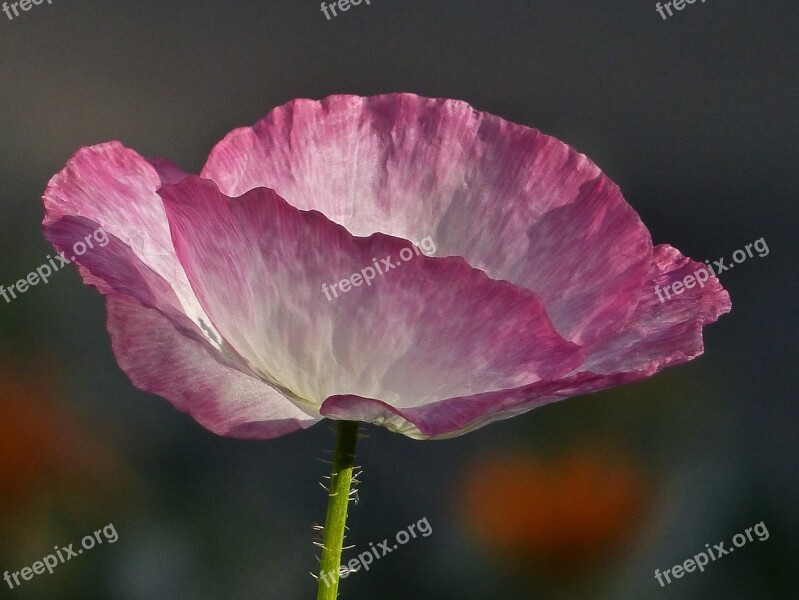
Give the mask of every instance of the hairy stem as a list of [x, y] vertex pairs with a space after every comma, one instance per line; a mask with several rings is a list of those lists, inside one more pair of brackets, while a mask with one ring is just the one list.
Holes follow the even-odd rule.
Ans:
[[317, 600], [336, 600], [338, 591], [339, 573], [349, 499], [353, 474], [356, 444], [359, 426], [357, 422], [347, 421], [339, 421], [337, 429], [337, 437], [329, 490], [329, 497], [323, 536]]

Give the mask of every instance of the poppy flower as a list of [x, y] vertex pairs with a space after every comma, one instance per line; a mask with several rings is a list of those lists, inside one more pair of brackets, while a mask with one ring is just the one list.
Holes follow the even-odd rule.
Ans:
[[702, 267], [667, 244], [653, 247], [649, 232], [617, 187], [591, 160], [551, 136], [474, 109], [461, 101], [395, 94], [372, 97], [334, 96], [321, 101], [296, 100], [274, 110], [254, 126], [234, 130], [215, 147], [199, 176], [189, 175], [168, 161], [147, 159], [116, 141], [80, 149], [44, 192], [46, 237], [69, 258], [72, 247], [102, 229], [110, 242], [74, 257], [85, 282], [106, 296], [110, 337], [120, 366], [139, 389], [162, 396], [216, 434], [245, 438], [270, 438], [313, 425], [323, 418], [374, 423], [414, 438], [449, 438], [550, 402], [639, 380], [702, 354], [702, 328], [730, 310], [729, 296], [714, 277], [663, 304], [654, 292]]

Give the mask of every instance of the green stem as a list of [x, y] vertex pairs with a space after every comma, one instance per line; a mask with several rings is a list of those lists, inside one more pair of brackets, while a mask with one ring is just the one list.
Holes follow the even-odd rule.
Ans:
[[317, 600], [336, 600], [338, 591], [339, 573], [351, 484], [352, 483], [358, 427], [358, 422], [340, 421], [337, 428], [337, 437], [329, 490], [329, 498], [323, 537]]

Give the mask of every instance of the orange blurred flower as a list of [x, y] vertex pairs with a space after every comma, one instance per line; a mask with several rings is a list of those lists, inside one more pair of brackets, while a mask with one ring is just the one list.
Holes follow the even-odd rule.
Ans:
[[647, 485], [638, 469], [628, 457], [605, 450], [583, 448], [569, 452], [550, 461], [535, 457], [497, 457], [478, 464], [468, 475], [460, 496], [463, 500], [462, 510], [468, 527], [483, 546], [514, 562], [533, 563], [548, 570], [563, 571], [598, 563], [621, 548], [626, 540], [636, 531], [647, 504]]
[[107, 447], [97, 443], [66, 410], [59, 405], [52, 380], [52, 375], [44, 371], [33, 374], [12, 370], [5, 364], [0, 369], [0, 429], [0, 514], [14, 512], [10, 509], [21, 509], [35, 499], [42, 497], [60, 498], [62, 502], [79, 491], [88, 489], [92, 495], [99, 487], [108, 492], [107, 478], [111, 475], [118, 481], [125, 478], [124, 470]]

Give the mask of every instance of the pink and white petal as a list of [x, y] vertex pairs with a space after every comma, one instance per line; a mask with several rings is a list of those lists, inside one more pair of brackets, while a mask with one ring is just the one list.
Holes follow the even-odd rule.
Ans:
[[[43, 224], [45, 235], [59, 251], [70, 257], [77, 242], [85, 243], [86, 236], [101, 228], [112, 241], [107, 247], [96, 246], [78, 259], [85, 282], [96, 286], [103, 293], [121, 293], [131, 296], [176, 318], [184, 314], [198, 332], [207, 332], [208, 321], [192, 291], [172, 245], [167, 221], [162, 202], [156, 192], [163, 182], [178, 181], [184, 176], [176, 166], [166, 161], [158, 160], [150, 162], [117, 141], [80, 149], [68, 162], [65, 168], [51, 179], [43, 196], [46, 212]], [[126, 290], [115, 290], [114, 285], [127, 284]], [[114, 276], [116, 271], [124, 272], [132, 277]]]
[[[397, 407], [417, 406], [442, 398], [511, 387], [566, 374], [583, 362], [583, 349], [557, 335], [537, 294], [503, 281], [495, 281], [458, 258], [430, 258], [413, 251], [410, 242], [380, 234], [358, 239], [317, 211], [297, 211], [271, 190], [259, 187], [237, 199], [228, 199], [208, 180], [189, 178], [161, 189], [177, 252], [196, 294], [215, 327], [260, 377], [318, 406], [330, 395], [346, 393], [379, 398]], [[340, 294], [333, 283], [385, 263], [395, 264], [389, 271]]]
[[[655, 248], [649, 277], [641, 290], [635, 312], [620, 332], [591, 347], [586, 361], [580, 369], [603, 374], [638, 372], [641, 379], [666, 367], [686, 362], [703, 353], [702, 328], [732, 310], [729, 295], [717, 278], [709, 273], [707, 265], [691, 260], [669, 245], [663, 244]], [[669, 299], [661, 292], [664, 302], [660, 301], [657, 291], [702, 270], [708, 277], [707, 281]]]
[[[373, 398], [344, 395], [332, 396], [323, 403], [319, 413], [329, 418], [365, 421], [385, 426], [392, 430], [417, 439], [446, 438], [458, 436], [492, 422], [513, 417], [553, 401], [595, 392], [644, 379], [665, 368], [687, 362], [703, 353], [702, 328], [731, 310], [729, 296], [717, 279], [709, 273], [705, 265], [686, 258], [671, 246], [662, 245], [655, 248], [650, 275], [639, 293], [640, 302], [633, 316], [619, 334], [591, 348], [588, 358], [574, 373], [562, 378], [537, 382], [525, 386], [469, 396], [453, 398], [410, 408], [396, 408]], [[655, 287], [662, 289], [702, 270], [709, 276], [702, 286], [696, 285], [679, 295], [660, 302]]]
[[147, 161], [158, 173], [162, 185], [168, 183], [177, 183], [189, 175], [182, 170], [178, 165], [166, 159], [160, 158], [148, 158]]
[[169, 320], [156, 310], [142, 307], [137, 302], [110, 295], [107, 299], [108, 317], [107, 327], [111, 336], [113, 349], [121, 368], [139, 389], [165, 398], [176, 408], [191, 415], [197, 422], [216, 434], [238, 438], [269, 439], [311, 426], [321, 419], [315, 411], [301, 409], [280, 393], [258, 379], [221, 364], [213, 353], [202, 343], [181, 333]]
[[[69, 261], [77, 264], [85, 283], [96, 287], [101, 294], [112, 296], [122, 296], [134, 299], [146, 307], [155, 308], [167, 316], [178, 326], [187, 331], [197, 331], [196, 324], [181, 311], [181, 303], [172, 286], [139, 258], [130, 247], [117, 238], [109, 235], [106, 244], [88, 251], [81, 255], [64, 255]], [[71, 247], [76, 241], [91, 237], [93, 232], [98, 230], [98, 224], [83, 217], [65, 216], [47, 224], [47, 237], [56, 248]], [[215, 336], [215, 346], [220, 346], [220, 339]]]
[[[588, 346], [613, 334], [627, 321], [637, 305], [638, 293], [649, 274], [652, 251], [651, 237], [635, 212], [623, 199], [617, 186], [606, 177], [602, 176], [582, 187], [575, 201], [550, 210], [524, 232], [518, 232], [515, 247], [512, 235], [497, 246], [506, 250], [514, 248], [512, 256], [492, 256], [492, 264], [498, 276], [539, 292], [556, 327], [563, 336], [584, 346]], [[466, 259], [472, 264], [478, 257], [466, 255]]]
[[415, 439], [445, 439], [459, 436], [492, 422], [507, 419], [553, 401], [577, 395], [578, 391], [596, 383], [601, 377], [594, 374], [582, 373], [552, 380], [543, 380], [520, 387], [446, 399], [420, 406], [405, 408], [398, 408], [376, 399], [352, 395], [338, 395], [327, 398], [320, 408], [320, 414], [330, 419], [362, 421], [381, 426]]
[[371, 97], [332, 96], [320, 101], [296, 100], [276, 109], [252, 128], [236, 129], [214, 148], [201, 175], [217, 182], [224, 193], [234, 197], [256, 187], [270, 187], [296, 208], [318, 210], [360, 237], [380, 232], [418, 242], [430, 235], [437, 246], [436, 256], [460, 256], [495, 279], [504, 279], [542, 295], [557, 329], [566, 338], [581, 344], [592, 342], [619, 328], [634, 310], [636, 297], [629, 292], [642, 286], [651, 256], [651, 238], [633, 209], [623, 199], [617, 187], [587, 158], [553, 137], [476, 110], [463, 101], [424, 98], [411, 94], [395, 94]]

